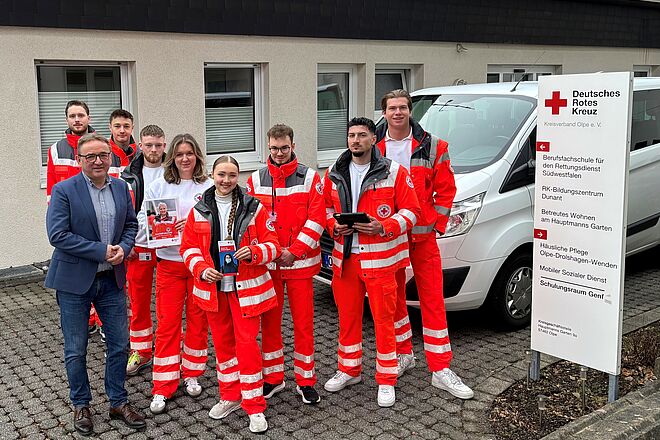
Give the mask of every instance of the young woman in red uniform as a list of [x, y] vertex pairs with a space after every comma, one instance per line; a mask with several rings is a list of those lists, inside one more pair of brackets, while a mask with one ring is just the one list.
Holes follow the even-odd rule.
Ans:
[[[213, 166], [214, 187], [207, 189], [188, 217], [182, 239], [181, 254], [194, 279], [193, 299], [206, 313], [216, 350], [217, 360], [216, 366], [221, 399], [210, 411], [209, 417], [220, 420], [242, 407], [249, 416], [249, 430], [254, 433], [265, 432], [268, 427], [264, 414], [266, 403], [263, 395], [262, 354], [257, 340], [261, 314], [275, 307], [278, 299], [266, 264], [280, 257], [281, 251], [273, 224], [261, 203], [238, 186], [239, 164], [230, 156], [222, 156], [216, 160]], [[223, 275], [224, 258], [220, 261], [220, 253], [225, 254], [232, 246], [235, 250], [234, 258], [239, 262], [237, 275]]]

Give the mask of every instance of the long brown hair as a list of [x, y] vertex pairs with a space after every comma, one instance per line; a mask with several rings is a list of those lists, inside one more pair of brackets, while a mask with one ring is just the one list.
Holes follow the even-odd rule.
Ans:
[[[232, 202], [230, 210], [230, 214], [227, 220], [228, 239], [232, 239], [232, 233], [235, 216], [238, 205], [238, 201], [239, 196], [238, 191], [238, 185], [232, 190]], [[224, 155], [219, 157], [214, 161], [212, 170], [214, 172], [217, 165], [223, 163], [229, 163], [234, 164], [240, 173], [240, 167], [237, 161], [231, 156], [227, 155]]]
[[206, 170], [204, 156], [198, 143], [192, 135], [187, 134], [179, 134], [174, 137], [167, 151], [165, 159], [163, 164], [164, 168], [164, 172], [163, 177], [168, 183], [181, 184], [181, 178], [175, 164], [175, 156], [178, 148], [181, 144], [186, 143], [192, 146], [196, 159], [195, 167], [193, 171], [192, 180], [196, 183], [201, 183], [207, 180], [208, 176]]

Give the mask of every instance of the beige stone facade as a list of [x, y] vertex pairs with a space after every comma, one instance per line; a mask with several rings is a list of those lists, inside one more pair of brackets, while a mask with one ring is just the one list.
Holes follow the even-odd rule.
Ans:
[[[557, 74], [602, 71], [623, 71], [641, 67], [653, 75], [660, 64], [660, 49], [641, 49], [473, 44], [412, 42], [204, 35], [8, 27], [0, 27], [0, 95], [3, 101], [0, 107], [0, 190], [3, 215], [0, 224], [0, 269], [50, 259], [51, 250], [45, 231], [46, 196], [42, 180], [44, 169], [40, 152], [40, 131], [36, 65], [41, 62], [102, 63], [123, 63], [127, 101], [124, 106], [136, 116], [136, 130], [146, 124], [159, 124], [170, 137], [178, 132], [190, 132], [204, 144], [206, 139], [204, 73], [205, 63], [258, 65], [260, 73], [258, 117], [263, 133], [256, 133], [261, 139], [272, 124], [283, 121], [294, 128], [298, 156], [302, 162], [321, 169], [325, 163], [317, 154], [317, 74], [322, 66], [339, 65], [350, 67], [355, 88], [350, 116], [373, 116], [375, 75], [377, 67], [394, 66], [408, 69], [413, 89], [452, 84], [459, 80], [469, 83], [485, 82], [490, 66], [552, 66]], [[255, 159], [266, 158], [265, 145], [261, 140]], [[245, 163], [244, 172], [259, 166], [257, 162]], [[108, 121], [92, 121], [92, 125], [106, 125]], [[62, 108], [62, 131], [67, 127]]]

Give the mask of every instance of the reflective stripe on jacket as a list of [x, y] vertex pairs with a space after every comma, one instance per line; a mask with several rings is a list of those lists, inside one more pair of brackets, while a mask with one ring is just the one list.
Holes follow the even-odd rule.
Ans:
[[[81, 136], [72, 133], [70, 129], [65, 130], [66, 137], [55, 143], [50, 146], [48, 151], [47, 172], [47, 183], [46, 188], [47, 202], [50, 202], [52, 188], [55, 184], [78, 174], [82, 170], [77, 160], [77, 152], [78, 142]], [[113, 155], [109, 171], [109, 175], [113, 177], [119, 177], [120, 159]], [[90, 126], [88, 126], [88, 133], [93, 133], [96, 131]]]
[[[420, 212], [412, 181], [406, 169], [395, 162], [383, 157], [377, 148], [371, 148], [372, 159], [370, 168], [363, 181], [357, 206], [357, 212], [364, 212], [380, 221], [384, 230], [383, 235], [370, 235], [359, 233], [360, 264], [365, 277], [373, 278], [409, 265], [407, 232], [415, 225]], [[351, 152], [346, 150], [326, 173], [324, 180], [324, 188], [327, 228], [328, 232], [335, 241], [332, 256], [334, 274], [340, 276], [342, 263], [345, 258], [357, 258], [350, 254], [353, 235], [334, 235], [335, 220], [334, 213], [352, 212], [349, 166], [351, 159]]]
[[319, 176], [315, 171], [302, 164], [294, 156], [293, 160], [278, 167], [269, 158], [267, 167], [254, 172], [249, 178], [247, 184], [247, 192], [260, 200], [268, 213], [275, 212], [275, 220], [273, 224], [278, 235], [280, 245], [295, 255], [296, 259], [292, 267], [280, 267], [273, 263], [269, 264], [270, 270], [279, 270], [282, 278], [302, 279], [312, 277], [319, 272], [321, 264], [321, 254], [319, 241], [325, 225], [325, 208], [323, 196], [323, 187]]
[[[418, 123], [410, 119], [413, 134], [410, 167], [410, 174], [415, 187], [415, 191], [420, 205], [421, 215], [411, 233], [413, 241], [425, 239], [435, 235], [434, 230], [444, 234], [456, 191], [454, 175], [450, 162], [447, 142], [437, 138], [424, 130]], [[386, 147], [385, 136], [387, 132], [387, 124], [385, 123], [376, 129], [377, 145], [382, 154], [386, 155]]]
[[[233, 234], [234, 243], [240, 243], [236, 249], [249, 245], [252, 256], [251, 262], [243, 261], [239, 262], [236, 286], [240, 307], [244, 316], [256, 316], [277, 306], [277, 299], [272, 280], [266, 266], [270, 262], [281, 255], [281, 251], [274, 228], [268, 221], [268, 214], [258, 200], [240, 191], [239, 202], [234, 221]], [[184, 229], [180, 251], [186, 265], [194, 277], [193, 295], [196, 302], [203, 310], [218, 311], [217, 292], [216, 284], [202, 280], [201, 275], [208, 268], [218, 268], [217, 255], [217, 242], [219, 238], [213, 223], [217, 221], [217, 208], [215, 204], [215, 187], [211, 187], [204, 192], [202, 199], [190, 212]]]

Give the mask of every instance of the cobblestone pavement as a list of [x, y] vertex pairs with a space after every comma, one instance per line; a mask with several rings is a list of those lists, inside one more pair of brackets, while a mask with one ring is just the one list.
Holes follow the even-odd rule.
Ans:
[[[263, 438], [284, 439], [395, 439], [408, 438], [431, 439], [494, 439], [487, 422], [487, 412], [494, 398], [514, 380], [525, 376], [523, 353], [529, 346], [529, 329], [506, 333], [492, 331], [481, 312], [450, 313], [450, 333], [454, 357], [452, 367], [476, 392], [472, 401], [462, 401], [431, 386], [422, 348], [421, 326], [418, 312], [412, 311], [415, 353], [420, 356], [416, 367], [399, 380], [396, 404], [391, 408], [379, 408], [376, 403], [375, 364], [375, 342], [371, 318], [365, 313], [363, 382], [334, 394], [326, 393], [321, 386], [336, 370], [337, 324], [336, 311], [329, 287], [316, 284], [316, 354], [319, 389], [323, 399], [318, 406], [304, 406], [295, 392], [292, 367], [292, 327], [289, 314], [285, 311], [284, 324], [287, 369], [285, 390], [268, 401], [267, 416], [270, 428]], [[0, 439], [30, 438], [73, 439], [72, 411], [68, 402], [68, 388], [63, 362], [63, 352], [58, 310], [53, 293], [40, 282], [0, 288]], [[202, 395], [194, 399], [179, 390], [168, 403], [168, 412], [154, 417], [148, 410], [151, 386], [149, 370], [127, 380], [130, 401], [146, 413], [148, 426], [145, 432], [136, 432], [117, 421], [111, 421], [107, 414], [108, 403], [103, 390], [104, 348], [97, 333], [89, 342], [88, 366], [92, 388], [95, 431], [100, 439], [147, 439], [223, 438], [234, 439], [250, 437], [247, 418], [240, 410], [221, 422], [208, 417], [208, 410], [217, 402], [218, 394], [213, 359], [200, 382], [204, 388]], [[660, 306], [660, 266], [657, 252], [628, 259], [624, 318], [632, 317]]]

